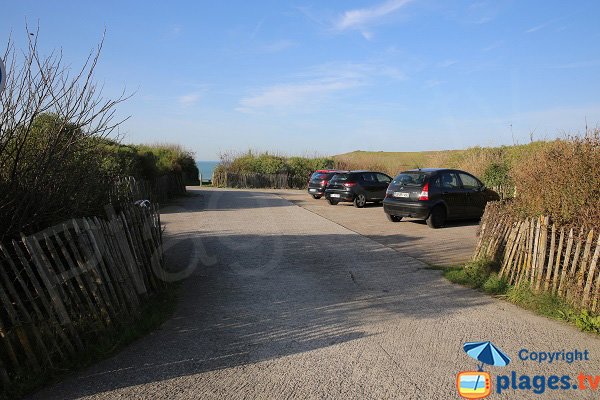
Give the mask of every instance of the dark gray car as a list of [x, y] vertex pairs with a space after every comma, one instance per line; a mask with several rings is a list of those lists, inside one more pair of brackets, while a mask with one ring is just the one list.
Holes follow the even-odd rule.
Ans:
[[416, 169], [403, 172], [396, 176], [390, 184], [386, 192], [386, 196], [383, 202], [384, 211], [391, 222], [398, 222], [404, 217], [411, 217], [426, 220], [429, 227], [436, 228], [444, 226], [447, 220], [473, 219], [482, 217], [487, 201], [495, 201], [501, 199], [497, 193], [489, 189], [478, 179], [465, 171], [450, 169]]
[[353, 202], [356, 207], [361, 208], [365, 206], [367, 202], [381, 202], [385, 197], [386, 190], [392, 178], [384, 173], [371, 171], [350, 171], [346, 173], [338, 173], [331, 178], [325, 192], [325, 196], [331, 205], [335, 205], [342, 201], [347, 202]]

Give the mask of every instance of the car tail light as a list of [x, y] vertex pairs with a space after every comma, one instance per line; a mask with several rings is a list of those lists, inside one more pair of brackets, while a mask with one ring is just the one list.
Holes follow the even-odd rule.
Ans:
[[352, 187], [356, 186], [357, 183], [355, 182], [347, 182], [342, 185], [345, 187]]
[[419, 200], [422, 201], [429, 200], [429, 191], [428, 193], [429, 186], [428, 181], [423, 187], [421, 192], [419, 195]]
[[322, 180], [321, 185], [322, 186], [327, 186], [328, 182], [327, 180]]
[[386, 193], [385, 197], [387, 198], [393, 195], [393, 190], [388, 189], [387, 191], [386, 189]]

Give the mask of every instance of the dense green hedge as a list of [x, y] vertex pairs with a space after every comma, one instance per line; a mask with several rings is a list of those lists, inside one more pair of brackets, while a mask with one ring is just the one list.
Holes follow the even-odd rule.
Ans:
[[111, 176], [133, 176], [140, 179], [152, 180], [170, 173], [182, 173], [186, 185], [199, 185], [199, 172], [192, 152], [184, 150], [181, 146], [170, 144], [140, 145], [124, 145], [111, 140], [99, 140], [99, 148], [102, 152], [102, 158], [103, 168], [107, 170]]
[[328, 168], [332, 168], [334, 163], [334, 159], [323, 157], [300, 157], [296, 156], [290, 157], [274, 155], [267, 152], [259, 153], [249, 151], [239, 155], [221, 155], [221, 163], [216, 167], [216, 172], [247, 173], [274, 174], [287, 174], [293, 178], [297, 177], [307, 178], [314, 170]]
[[0, 222], [0, 240], [18, 236], [20, 232], [30, 233], [69, 218], [104, 214], [104, 206], [114, 198], [115, 183], [122, 177], [130, 176], [151, 181], [168, 174], [181, 173], [186, 184], [198, 184], [198, 171], [192, 154], [175, 145], [125, 145], [85, 132], [82, 128], [62, 119], [54, 114], [37, 114], [31, 124], [22, 124], [11, 130], [2, 129], [0, 136]]

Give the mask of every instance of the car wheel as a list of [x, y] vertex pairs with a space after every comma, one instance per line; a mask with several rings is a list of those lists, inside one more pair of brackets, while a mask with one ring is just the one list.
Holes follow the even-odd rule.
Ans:
[[403, 217], [394, 215], [386, 214], [388, 220], [392, 222], [399, 222], [403, 219], [401, 218]]
[[441, 206], [435, 206], [430, 213], [430, 214], [426, 220], [427, 225], [431, 228], [435, 229], [443, 227], [445, 223], [446, 217], [446, 213], [445, 209]]
[[359, 208], [363, 208], [365, 206], [366, 202], [366, 198], [364, 194], [360, 193], [355, 197], [354, 202], [355, 207]]
[[337, 200], [336, 200], [329, 198], [331, 199], [327, 199], [330, 205], [336, 205], [340, 202]]
[[323, 196], [321, 195], [313, 195], [311, 196], [315, 199], [319, 199]]

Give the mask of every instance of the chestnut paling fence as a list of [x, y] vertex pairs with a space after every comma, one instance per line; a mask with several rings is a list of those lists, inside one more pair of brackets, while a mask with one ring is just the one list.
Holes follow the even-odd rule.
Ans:
[[594, 229], [588, 230], [562, 227], [550, 222], [549, 217], [543, 217], [518, 220], [502, 213], [500, 205], [489, 203], [481, 222], [479, 239], [473, 259], [485, 258], [498, 261], [500, 265], [499, 276], [506, 279], [511, 285], [527, 284], [536, 292], [549, 292], [562, 298], [577, 308], [584, 309], [594, 312], [600, 312], [600, 237]]
[[98, 338], [133, 321], [138, 314], [145, 299], [165, 286], [160, 218], [157, 205], [145, 208], [129, 207], [106, 219], [86, 218], [66, 222], [0, 246], [0, 381], [5, 388], [25, 375], [58, 367], [76, 357]]

